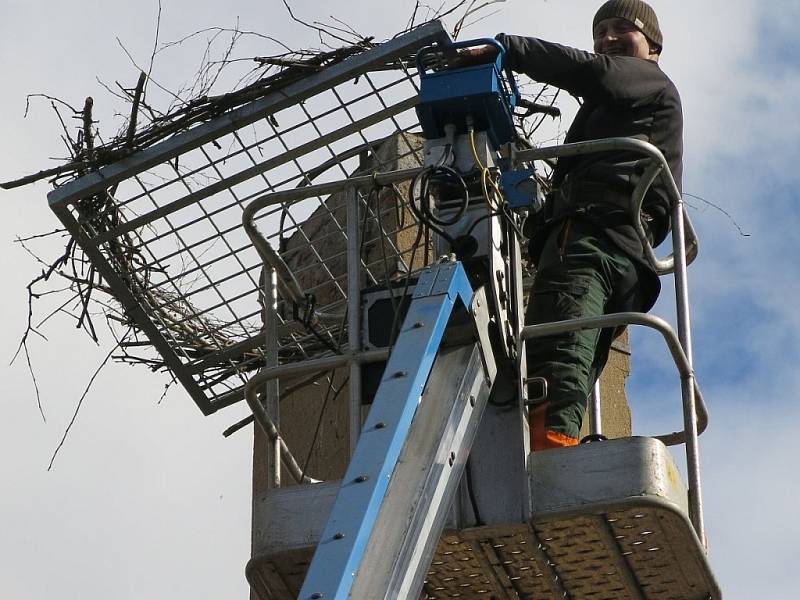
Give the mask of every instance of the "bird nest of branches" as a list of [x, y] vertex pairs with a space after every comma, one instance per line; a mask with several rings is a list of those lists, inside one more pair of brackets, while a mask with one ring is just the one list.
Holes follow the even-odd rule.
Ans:
[[[341, 20], [308, 23], [297, 18], [288, 2], [283, 0], [289, 17], [314, 31], [319, 41], [319, 48], [295, 50], [273, 37], [235, 27], [204, 29], [172, 42], [159, 43], [157, 26], [156, 40], [147, 68], [142, 68], [133, 87], [101, 85], [126, 108], [118, 113], [122, 125], [106, 142], [94, 116], [95, 101], [89, 96], [80, 108], [49, 94], [29, 94], [28, 101], [46, 100], [60, 123], [61, 136], [70, 154], [61, 164], [0, 185], [8, 189], [47, 179], [55, 188], [235, 109], [376, 46], [375, 37], [362, 35]], [[62, 230], [16, 240], [41, 264], [41, 273], [29, 283], [29, 322], [17, 351], [24, 354], [36, 385], [28, 347], [31, 335], [43, 336], [39, 329], [52, 318], [67, 313], [94, 341], [99, 341], [95, 318], [106, 321], [117, 343], [101, 366], [112, 360], [145, 365], [155, 371], [168, 369], [75, 240]], [[160, 267], [147, 261], [134, 234], [117, 237], [108, 246], [107, 258], [141, 304], [159, 311], [158, 320], [169, 328], [172, 338], [186, 357], [199, 358], [242, 340], [242, 330], [228, 331], [209, 316], [191, 317], [198, 313], [180, 293], [148, 285]], [[191, 85], [174, 92], [150, 77], [155, 59], [163, 60], [165, 51], [198, 39], [206, 45], [202, 63]], [[399, 35], [433, 19], [454, 18], [454, 38], [464, 26], [482, 18], [493, 1], [462, 0], [433, 10], [416, 1], [408, 22]], [[75, 207], [82, 224], [98, 234], [117, 228], [121, 219], [112, 188], [79, 201]], [[242, 40], [254, 37], [272, 42], [281, 50], [270, 56], [237, 56], [237, 47]], [[34, 246], [37, 239], [62, 235], [66, 240], [63, 252], [54, 260], [44, 260]], [[42, 317], [34, 309], [34, 301], [56, 292], [66, 299]], [[530, 95], [532, 102], [553, 105], [558, 95], [539, 86]], [[521, 137], [528, 140], [542, 120], [518, 120]], [[231, 360], [247, 370], [260, 366], [251, 352]], [[230, 83], [232, 66], [248, 66], [234, 75], [234, 85], [222, 93], [215, 93], [223, 80]], [[168, 99], [166, 107], [158, 108], [151, 100], [152, 90], [159, 90], [159, 97]], [[404, 68], [414, 57], [408, 57], [384, 68]], [[309, 344], [323, 344], [305, 331]], [[139, 66], [120, 42], [133, 64]], [[231, 375], [242, 375], [227, 368]], [[78, 126], [67, 125], [77, 119]]]

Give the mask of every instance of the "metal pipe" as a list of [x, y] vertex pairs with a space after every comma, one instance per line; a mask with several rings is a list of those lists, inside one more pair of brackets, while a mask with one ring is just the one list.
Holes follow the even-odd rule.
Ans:
[[[265, 362], [266, 367], [273, 367], [278, 365], [278, 351], [277, 276], [274, 269], [265, 269], [264, 278], [264, 308]], [[270, 444], [267, 454], [267, 466], [268, 474], [267, 483], [268, 489], [279, 488], [281, 483], [281, 439], [279, 435], [270, 438]], [[276, 379], [265, 382], [264, 387], [265, 409], [277, 432], [280, 423], [279, 402], [279, 383]]]
[[590, 433], [594, 435], [602, 435], [601, 395], [601, 385], [599, 375], [597, 380], [596, 380], [589, 398]]
[[[650, 143], [632, 138], [621, 137], [544, 147], [516, 152], [515, 161], [520, 162], [582, 155], [594, 153], [616, 151], [628, 151], [643, 154], [654, 162], [641, 180], [645, 180], [652, 175], [653, 179], [643, 185], [637, 186], [632, 201], [632, 217], [634, 226], [640, 239], [644, 236], [645, 253], [658, 273], [663, 274], [671, 272], [674, 267], [674, 256], [658, 259], [647, 241], [640, 223], [639, 215], [641, 203], [656, 174], [660, 175], [665, 184], [666, 190], [673, 202], [683, 205], [681, 193], [676, 184], [665, 158], [659, 149]], [[692, 262], [698, 254], [699, 245], [696, 233], [684, 209], [683, 214], [686, 224], [688, 247], [687, 264]]]
[[[676, 184], [663, 155], [655, 146], [644, 141], [627, 138], [612, 138], [525, 151], [516, 154], [516, 160], [532, 160], [617, 150], [627, 150], [645, 154], [653, 161], [641, 178], [631, 199], [633, 223], [648, 260], [659, 274], [674, 272], [678, 328], [678, 340], [683, 358], [671, 347], [672, 353], [681, 374], [681, 386], [684, 426], [683, 439], [686, 444], [686, 452], [689, 483], [689, 516], [700, 539], [705, 542], [700, 474], [698, 434], [706, 428], [706, 420], [698, 418], [698, 407], [702, 406], [702, 412], [706, 411], [694, 377], [687, 276], [687, 265], [693, 261], [698, 252], [698, 240], [685, 208], [681, 193]], [[655, 178], [660, 175], [673, 202], [673, 253], [664, 259], [658, 259], [648, 241], [639, 217], [644, 196]]]
[[[278, 275], [278, 285], [281, 296], [299, 305], [304, 305], [306, 300], [303, 290], [293, 273], [281, 256], [274, 250], [255, 224], [255, 218], [258, 212], [269, 206], [282, 203], [287, 204], [300, 201], [309, 197], [329, 195], [351, 189], [357, 192], [361, 188], [391, 184], [412, 178], [421, 171], [420, 167], [411, 169], [362, 176], [331, 182], [265, 194], [252, 200], [244, 209], [242, 217], [243, 228], [265, 264], [275, 269]], [[344, 315], [315, 312], [315, 318], [327, 323], [341, 321]], [[348, 201], [348, 209], [350, 203], [354, 202], [351, 197]]]
[[[708, 422], [708, 412], [702, 395], [694, 377], [691, 366], [676, 334], [667, 322], [657, 316], [634, 312], [624, 312], [600, 316], [525, 326], [520, 335], [520, 345], [529, 338], [548, 336], [570, 331], [616, 327], [627, 325], [638, 325], [657, 330], [663, 336], [681, 377], [684, 406], [688, 398], [683, 392], [685, 385], [690, 385], [694, 391], [695, 405], [695, 412], [697, 419], [697, 431], [698, 435], [706, 429]], [[686, 431], [654, 436], [666, 445], [674, 445], [686, 443]]]
[[690, 367], [690, 375], [686, 380], [682, 380], [682, 392], [684, 396], [684, 430], [687, 434], [686, 453], [689, 484], [688, 494], [689, 506], [689, 515], [700, 540], [705, 544], [705, 532], [702, 505], [702, 488], [700, 476], [700, 466], [697, 422], [695, 405], [693, 359], [689, 302], [687, 268], [684, 245], [684, 218], [682, 198], [674, 207], [673, 222], [673, 253], [675, 257], [675, 286], [678, 327], [678, 337]]
[[[359, 224], [360, 220], [359, 193], [357, 188], [351, 188], [351, 193], [347, 203], [347, 282], [348, 306], [347, 310], [348, 330], [348, 346], [351, 353], [356, 355], [361, 349], [361, 333], [360, 248]], [[349, 439], [350, 457], [354, 453], [360, 435], [361, 423], [361, 367], [358, 361], [351, 361], [349, 367]]]

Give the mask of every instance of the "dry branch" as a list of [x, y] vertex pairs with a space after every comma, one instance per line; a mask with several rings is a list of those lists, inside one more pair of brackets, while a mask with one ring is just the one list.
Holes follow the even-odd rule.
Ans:
[[[286, 87], [299, 80], [376, 46], [373, 37], [363, 36], [352, 27], [332, 16], [334, 24], [308, 23], [296, 17], [288, 1], [283, 1], [291, 18], [316, 32], [325, 49], [292, 49], [275, 38], [237, 28], [209, 28], [159, 46], [161, 4], [149, 66], [142, 70], [119, 39], [118, 43], [140, 74], [135, 88], [110, 93], [130, 104], [128, 111], [118, 111], [127, 120], [116, 136], [104, 143], [93, 120], [93, 99], [87, 98], [81, 111], [64, 101], [44, 94], [29, 95], [49, 99], [63, 130], [63, 137], [71, 156], [65, 164], [1, 184], [5, 190], [48, 178], [55, 186], [108, 165], [177, 134]], [[154, 371], [168, 371], [167, 365], [129, 316], [72, 238], [61, 256], [50, 262], [39, 259], [47, 268], [29, 284], [30, 311], [27, 328], [17, 349], [28, 357], [29, 334], [43, 336], [37, 329], [54, 315], [67, 313], [95, 342], [100, 337], [91, 317], [101, 314], [110, 328], [112, 323], [126, 331], [89, 381], [64, 438], [73, 423], [82, 402], [100, 369], [111, 360], [145, 366]], [[152, 308], [154, 318], [166, 331], [176, 351], [189, 360], [198, 360], [240, 342], [244, 333], [206, 316], [200, 317], [181, 291], [150, 285], [163, 269], [142, 253], [142, 244], [134, 232], [109, 241], [103, 250], [114, 270], [140, 305]], [[210, 34], [195, 81], [186, 89], [172, 91], [151, 78], [155, 60], [163, 51], [203, 34]], [[79, 200], [75, 205], [81, 224], [97, 236], [115, 230], [124, 219], [115, 197], [115, 187]], [[259, 368], [264, 363], [260, 351], [249, 351], [203, 371], [208, 385], [240, 381], [243, 373]], [[53, 291], [42, 289], [57, 277], [66, 287], [60, 288], [70, 298], [34, 326], [33, 301]], [[331, 349], [331, 340], [312, 331], [302, 334], [302, 344], [282, 346], [280, 360], [300, 360], [303, 352], [323, 352]], [[433, 9], [416, 2], [406, 30], [419, 26], [417, 20], [422, 8], [427, 8], [429, 17], [444, 17], [466, 8], [465, 18], [488, 5], [462, 0]], [[280, 53], [272, 56], [234, 58], [235, 45], [244, 36], [256, 36], [280, 45]], [[223, 70], [234, 62], [247, 60], [256, 66], [231, 90], [216, 94], [214, 89]], [[172, 105], [162, 110], [155, 109], [146, 93], [151, 83], [166, 93]], [[67, 108], [81, 123], [76, 136], [64, 122], [58, 107]], [[211, 60], [213, 42], [225, 38], [226, 45], [220, 60]], [[408, 57], [382, 68], [406, 69]], [[343, 46], [332, 49], [326, 42], [339, 41]], [[343, 331], [342, 325], [327, 332], [334, 335]]]

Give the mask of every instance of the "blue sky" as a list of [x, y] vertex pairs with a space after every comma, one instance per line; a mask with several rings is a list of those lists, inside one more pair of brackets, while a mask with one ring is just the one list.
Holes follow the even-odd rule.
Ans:
[[[792, 517], [800, 487], [791, 467], [798, 454], [797, 429], [800, 424], [798, 354], [800, 271], [792, 244], [800, 225], [797, 188], [800, 183], [800, 123], [795, 110], [800, 91], [797, 1], [711, 0], [693, 4], [653, 0], [666, 37], [662, 66], [682, 91], [686, 125], [685, 190], [724, 208], [750, 237], [743, 237], [727, 216], [690, 197], [691, 215], [701, 237], [701, 256], [691, 269], [696, 367], [711, 413], [711, 425], [701, 442], [711, 560], [728, 600], [795, 597], [791, 558], [800, 527]], [[36, 600], [50, 596], [92, 598], [245, 597], [243, 571], [249, 552], [250, 435], [246, 431], [224, 441], [219, 432], [246, 413], [241, 406], [205, 419], [178, 388], [158, 404], [166, 379], [141, 370], [116, 365], [104, 371], [85, 402], [69, 440], [51, 473], [44, 471], [87, 380], [108, 350], [108, 335], [97, 349], [68, 324], [49, 328], [50, 342], [32, 344], [47, 421], [43, 424], [24, 363], [4, 368], [0, 384], [5, 402], [0, 427], [3, 533], [0, 537], [0, 590], [4, 597]], [[117, 103], [100, 89], [94, 77], [132, 84], [137, 73], [114, 40], [119, 35], [136, 59], [146, 63], [152, 47], [157, 3], [9, 1], [0, 28], [0, 64], [5, 82], [0, 104], [4, 120], [2, 180], [51, 165], [47, 157], [63, 155], [58, 127], [45, 103], [34, 104], [34, 113], [23, 121], [26, 93], [43, 91], [80, 104], [86, 95], [94, 95], [99, 116], [108, 124]], [[2, 194], [5, 209], [0, 235], [3, 250], [2, 351], [10, 360], [27, 315], [25, 286], [39, 267], [13, 242], [14, 236], [36, 234], [57, 227], [45, 203], [46, 184]], [[173, 40], [206, 26], [233, 26], [238, 15], [242, 28], [273, 34], [298, 46], [315, 46], [315, 37], [288, 21], [278, 0], [197, 6], [185, 0], [163, 0], [162, 40]], [[502, 31], [537, 36], [587, 48], [591, 18], [598, 2], [583, 0], [507, 1], [500, 12], [466, 31], [463, 36], [482, 37]], [[633, 333], [633, 373], [628, 388], [638, 433], [660, 432], [679, 426], [679, 409], [668, 358], [653, 333]], [[408, 18], [413, 2], [354, 1], [335, 13], [364, 33], [388, 38]], [[177, 50], [160, 58], [153, 74], [177, 87], [195, 73], [198, 55]], [[666, 283], [655, 314], [671, 315], [671, 284]], [[294, 1], [298, 15], [312, 20], [314, 2]]]

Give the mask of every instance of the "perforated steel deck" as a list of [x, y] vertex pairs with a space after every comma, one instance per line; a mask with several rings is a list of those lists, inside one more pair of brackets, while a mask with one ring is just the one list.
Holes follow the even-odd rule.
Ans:
[[425, 583], [425, 600], [452, 598], [614, 600], [704, 600], [721, 597], [708, 569], [703, 550], [685, 518], [666, 506], [651, 505], [630, 508], [603, 514], [567, 516], [527, 525], [480, 528], [444, 534]]
[[[596, 515], [568, 515], [527, 524], [476, 528], [444, 532], [428, 573], [422, 600], [467, 599], [504, 600], [508, 599], [635, 600], [704, 600], [722, 598], [706, 562], [704, 552], [685, 517], [668, 505], [647, 502]], [[264, 598], [286, 599], [295, 598], [313, 550], [308, 548], [254, 560], [249, 567], [251, 580]]]

